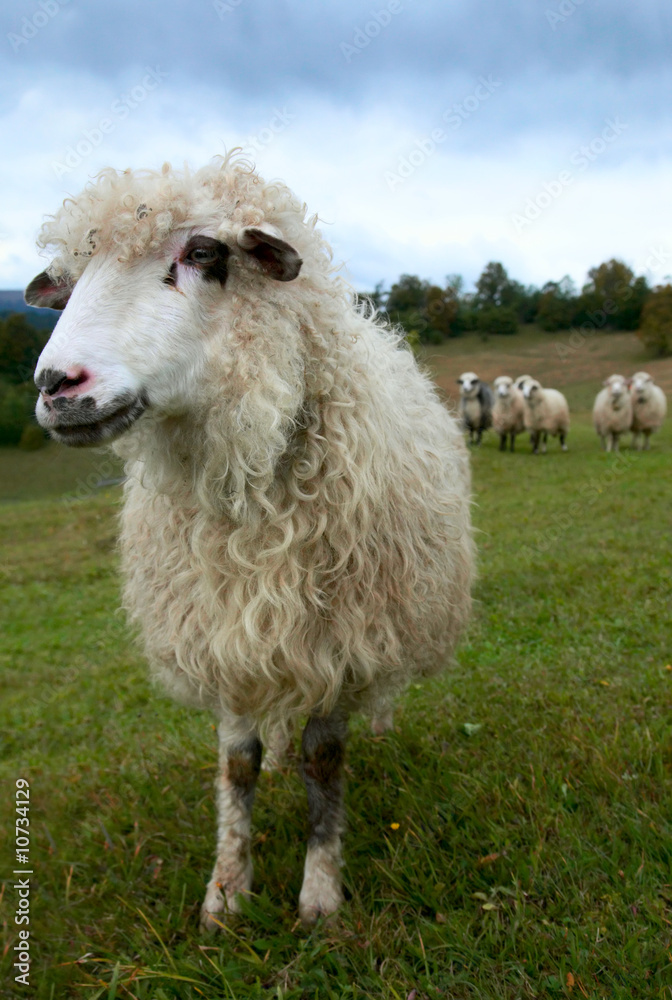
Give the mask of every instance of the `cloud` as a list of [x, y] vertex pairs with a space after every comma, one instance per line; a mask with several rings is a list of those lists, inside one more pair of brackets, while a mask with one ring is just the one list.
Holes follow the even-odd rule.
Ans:
[[[264, 175], [283, 178], [325, 222], [325, 230], [359, 288], [392, 281], [404, 271], [438, 280], [455, 271], [473, 281], [488, 260], [500, 258], [519, 281], [540, 283], [568, 272], [581, 284], [588, 267], [617, 254], [638, 265], [670, 230], [671, 214], [661, 193], [672, 154], [667, 53], [671, 11], [654, 1], [635, 6], [622, 0], [523, 0], [504, 6], [494, 0], [460, 0], [448, 6], [435, 0], [387, 0], [369, 5], [347, 0], [335, 5], [269, 0], [235, 0], [187, 5], [169, 0], [157, 7], [129, 2], [84, 5], [73, 0], [21, 0], [4, 13], [6, 44], [0, 53], [5, 88], [0, 117], [6, 147], [0, 170], [6, 207], [0, 221], [0, 286], [24, 285], [39, 263], [31, 245], [41, 218], [104, 166], [157, 166], [165, 160], [198, 164], [234, 145], [247, 144]], [[572, 158], [582, 146], [598, 141], [607, 121], [617, 119], [628, 125], [580, 170]], [[522, 229], [511, 221], [544, 194], [569, 169], [574, 179]]]

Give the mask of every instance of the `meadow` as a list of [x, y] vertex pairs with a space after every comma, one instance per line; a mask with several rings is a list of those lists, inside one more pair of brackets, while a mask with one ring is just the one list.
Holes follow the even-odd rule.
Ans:
[[[672, 393], [672, 361], [650, 361], [633, 335], [595, 335], [568, 349], [565, 336], [526, 332], [511, 338], [466, 338], [424, 351], [424, 360], [449, 397], [459, 372], [473, 369], [484, 377], [527, 372], [567, 392], [573, 423], [566, 455], [553, 440], [546, 456], [533, 456], [523, 435], [514, 454], [501, 454], [492, 432], [473, 455], [474, 513], [480, 557], [474, 619], [453, 666], [440, 679], [410, 689], [399, 704], [393, 733], [373, 738], [364, 720], [353, 721], [347, 764], [346, 904], [335, 925], [304, 932], [296, 919], [306, 828], [305, 794], [294, 767], [261, 774], [253, 816], [254, 896], [218, 940], [198, 935], [198, 911], [214, 855], [216, 742], [211, 718], [175, 705], [149, 685], [143, 660], [119, 613], [115, 523], [120, 501], [119, 486], [96, 486], [119, 475], [118, 467], [100, 452], [69, 452], [53, 444], [31, 455], [0, 449], [2, 532], [0, 673], [2, 942], [1, 997], [167, 1000], [171, 998], [445, 1000], [523, 1000], [527, 998], [672, 998], [672, 420], [655, 436], [650, 452], [601, 453], [590, 419], [592, 400], [604, 376], [646, 369]], [[30, 988], [15, 983], [15, 780], [30, 783]]]

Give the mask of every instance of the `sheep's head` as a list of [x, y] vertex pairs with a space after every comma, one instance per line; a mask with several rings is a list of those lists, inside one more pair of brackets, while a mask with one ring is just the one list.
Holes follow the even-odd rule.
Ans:
[[627, 394], [627, 381], [622, 375], [613, 375], [603, 381], [603, 386], [607, 389], [612, 406], [616, 409], [620, 407]]
[[542, 388], [540, 383], [535, 379], [527, 378], [523, 385], [523, 395], [529, 406], [535, 406], [541, 397], [541, 392]]
[[496, 395], [503, 399], [509, 397], [512, 393], [514, 386], [513, 380], [508, 376], [500, 376], [495, 379], [493, 384]]
[[474, 398], [478, 393], [480, 384], [480, 380], [476, 374], [472, 372], [465, 372], [456, 380], [460, 387], [460, 394], [464, 399]]
[[[92, 445], [118, 437], [148, 409], [160, 417], [179, 415], [194, 404], [194, 376], [216, 363], [226, 365], [226, 353], [235, 349], [221, 338], [221, 330], [232, 330], [240, 320], [241, 296], [260, 300], [260, 309], [273, 310], [275, 282], [289, 282], [298, 277], [303, 259], [277, 226], [269, 221], [263, 186], [251, 171], [209, 170], [193, 175], [154, 174], [149, 181], [141, 175], [115, 175], [112, 186], [109, 178], [81, 195], [90, 217], [84, 221], [80, 200], [74, 199], [47, 228], [43, 243], [59, 247], [52, 265], [30, 282], [25, 295], [28, 304], [64, 310], [38, 362], [35, 378], [40, 394], [36, 410], [39, 423], [59, 441], [75, 446]], [[275, 198], [287, 208], [289, 193], [274, 187]], [[248, 199], [242, 208], [238, 180]]]
[[630, 380], [630, 387], [632, 395], [641, 402], [647, 400], [650, 394], [650, 388], [653, 384], [653, 379], [650, 374], [641, 371], [634, 374]]
[[530, 381], [532, 377], [529, 375], [522, 375], [517, 377], [514, 383], [515, 388], [520, 389], [518, 390], [523, 391], [524, 385], [527, 381]]

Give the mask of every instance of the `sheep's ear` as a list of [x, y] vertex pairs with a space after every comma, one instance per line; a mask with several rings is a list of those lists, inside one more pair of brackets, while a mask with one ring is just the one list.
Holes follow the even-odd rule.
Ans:
[[246, 227], [239, 232], [237, 239], [239, 246], [258, 260], [263, 271], [273, 279], [281, 281], [291, 281], [298, 276], [303, 262], [296, 250], [282, 238], [280, 233], [271, 226]]
[[56, 280], [49, 276], [47, 271], [43, 271], [30, 282], [25, 291], [24, 296], [26, 303], [31, 306], [63, 310], [67, 304], [73, 289], [71, 282], [67, 277], [62, 277]]

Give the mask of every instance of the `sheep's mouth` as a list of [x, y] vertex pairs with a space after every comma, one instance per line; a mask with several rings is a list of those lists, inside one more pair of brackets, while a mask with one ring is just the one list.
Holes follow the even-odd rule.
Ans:
[[71, 413], [66, 410], [58, 413], [57, 418], [58, 422], [47, 427], [50, 434], [55, 440], [73, 447], [84, 447], [99, 444], [116, 438], [130, 427], [142, 414], [148, 406], [148, 401], [144, 395], [132, 395], [130, 393], [116, 398], [110, 406], [97, 413], [88, 407], [83, 412], [76, 409]]

